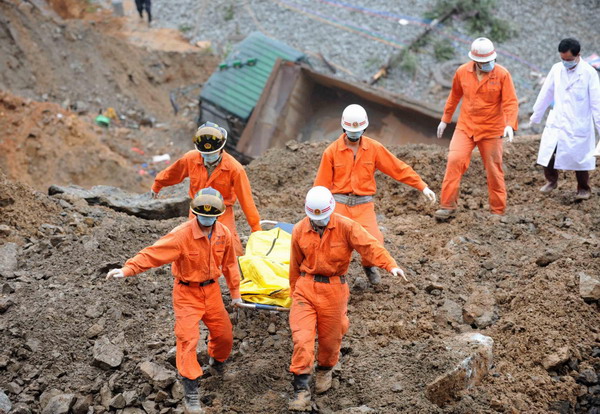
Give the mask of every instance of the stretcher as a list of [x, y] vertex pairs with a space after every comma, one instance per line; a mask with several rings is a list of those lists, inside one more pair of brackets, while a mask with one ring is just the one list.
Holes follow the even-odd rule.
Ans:
[[246, 248], [245, 255], [238, 258], [238, 262], [241, 272], [240, 292], [244, 302], [237, 306], [241, 308], [285, 312], [290, 310], [291, 302], [289, 284], [289, 270], [292, 224], [267, 220], [261, 220], [261, 227], [269, 229], [251, 233]]

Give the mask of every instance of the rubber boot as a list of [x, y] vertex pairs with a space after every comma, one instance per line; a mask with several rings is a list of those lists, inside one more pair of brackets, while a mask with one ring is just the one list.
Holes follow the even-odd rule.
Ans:
[[373, 266], [369, 267], [365, 266], [363, 268], [365, 273], [369, 280], [372, 285], [377, 285], [381, 283], [381, 279], [379, 271], [377, 267]]
[[316, 394], [320, 394], [324, 393], [330, 389], [332, 385], [332, 367], [325, 367], [317, 366], [315, 378], [315, 390]]
[[443, 209], [438, 209], [434, 214], [435, 218], [439, 221], [445, 221], [455, 216], [455, 210], [447, 209], [441, 208]]
[[198, 379], [192, 380], [187, 378], [183, 378], [183, 383], [185, 395], [184, 398], [184, 414], [204, 414], [204, 410], [202, 408], [200, 404], [198, 389]]
[[311, 395], [309, 386], [310, 376], [309, 374], [305, 374], [297, 375], [294, 374], [293, 386], [294, 388], [294, 397], [289, 401], [288, 408], [290, 411], [307, 412], [312, 411]]

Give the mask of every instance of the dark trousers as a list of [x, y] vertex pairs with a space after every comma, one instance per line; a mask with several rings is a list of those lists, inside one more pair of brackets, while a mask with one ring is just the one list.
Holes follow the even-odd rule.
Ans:
[[[555, 152], [551, 158], [547, 167], [544, 167], [544, 173], [545, 177], [548, 182], [553, 184], [557, 184], [558, 179], [559, 175], [558, 170], [554, 169], [555, 157]], [[577, 182], [577, 191], [592, 191], [589, 183], [589, 171], [575, 171]]]
[[148, 17], [148, 21], [150, 22], [152, 21], [151, 6], [151, 0], [135, 0], [136, 6], [140, 17], [142, 17], [142, 13], [144, 9], [146, 10]]

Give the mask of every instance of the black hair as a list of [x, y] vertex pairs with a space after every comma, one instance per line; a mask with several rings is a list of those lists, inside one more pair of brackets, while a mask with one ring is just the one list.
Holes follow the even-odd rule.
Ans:
[[580, 43], [575, 39], [571, 38], [567, 38], [560, 41], [558, 48], [559, 53], [566, 53], [567, 51], [571, 51], [572, 55], [575, 56], [579, 55], [581, 48]]

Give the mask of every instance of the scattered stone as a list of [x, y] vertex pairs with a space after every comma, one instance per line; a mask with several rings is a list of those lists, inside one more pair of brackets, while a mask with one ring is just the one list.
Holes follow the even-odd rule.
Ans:
[[403, 387], [401, 383], [397, 382], [398, 383], [394, 383], [391, 388], [391, 391], [396, 393], [401, 392], [403, 391]]
[[356, 276], [353, 281], [353, 285], [352, 286], [353, 290], [357, 291], [361, 291], [368, 290], [370, 285], [369, 284], [365, 278], [361, 276]]
[[158, 403], [165, 401], [169, 398], [169, 394], [166, 392], [162, 390], [161, 390], [156, 393], [154, 400], [154, 401]]
[[463, 316], [462, 309], [460, 305], [454, 301], [449, 299], [445, 299], [442, 306], [436, 310], [435, 321], [438, 325], [443, 325], [443, 326], [454, 323], [459, 324], [463, 324]]
[[119, 393], [112, 398], [109, 403], [109, 408], [121, 409], [125, 407], [126, 406], [126, 402], [124, 397], [123, 394]]
[[548, 371], [552, 371], [557, 369], [566, 363], [567, 363], [571, 356], [570, 348], [566, 346], [559, 349], [556, 353], [548, 355], [542, 362], [543, 367]]
[[425, 291], [430, 294], [435, 290], [443, 291], [445, 288], [445, 286], [439, 283], [435, 282], [431, 282], [425, 287]]
[[0, 247], [0, 276], [4, 276], [7, 277], [12, 276], [13, 272], [17, 269], [18, 265], [18, 261], [17, 259], [19, 251], [19, 246], [15, 243], [6, 243]]
[[548, 250], [541, 256], [536, 260], [536, 264], [541, 267], [545, 267], [557, 260], [561, 258], [561, 255], [557, 252], [549, 250]]
[[586, 369], [582, 371], [581, 371], [578, 377], [577, 378], [577, 382], [587, 385], [594, 385], [598, 383], [598, 377], [596, 373], [593, 369]]
[[92, 406], [93, 402], [93, 398], [90, 394], [86, 396], [79, 396], [76, 401], [72, 408], [72, 410], [73, 414], [86, 414], [88, 411], [90, 406]]
[[121, 365], [123, 357], [123, 351], [117, 346], [112, 344], [107, 337], [102, 337], [95, 341], [93, 352], [93, 356], [94, 360], [93, 365], [105, 370], [113, 369], [118, 367]]
[[68, 414], [70, 409], [75, 403], [75, 394], [62, 394], [51, 398], [47, 405], [43, 408], [42, 414]]
[[176, 381], [171, 389], [171, 394], [173, 398], [174, 399], [179, 400], [183, 399], [184, 395], [184, 390], [183, 385], [180, 381]]
[[243, 340], [247, 335], [247, 333], [245, 330], [238, 326], [236, 326], [233, 330], [233, 335], [235, 339]]
[[188, 215], [189, 205], [189, 199], [187, 194], [187, 190], [184, 184], [171, 187], [168, 193], [174, 195], [167, 198], [161, 198], [153, 199], [147, 194], [139, 194], [129, 193], [119, 188], [108, 186], [95, 186], [88, 190], [73, 185], [64, 187], [53, 185], [48, 190], [50, 195], [63, 194], [70, 194], [84, 199], [91, 205], [100, 205], [108, 207], [115, 210], [146, 219], [165, 219], [184, 216]]
[[88, 308], [85, 314], [85, 316], [92, 319], [96, 319], [102, 316], [104, 312], [103, 306], [99, 305], [95, 305], [97, 306], [92, 306]]
[[133, 390], [131, 390], [123, 393], [123, 396], [125, 400], [126, 406], [129, 406], [134, 405], [134, 404], [137, 400], [137, 392]]
[[157, 414], [156, 405], [154, 402], [154, 401], [147, 400], [143, 402], [142, 403], [142, 407], [144, 411], [148, 414]]
[[579, 272], [579, 283], [580, 287], [579, 289], [581, 297], [585, 300], [589, 300], [594, 301], [600, 300], [600, 275], [590, 276], [583, 272]]
[[0, 224], [0, 237], [8, 237], [12, 232], [12, 228], [9, 226], [4, 224]]
[[291, 151], [296, 151], [299, 149], [299, 145], [297, 141], [295, 140], [291, 140], [285, 143], [286, 147], [286, 148], [290, 150]]
[[365, 405], [363, 405], [359, 407], [353, 407], [342, 410], [342, 413], [352, 414], [373, 413], [377, 411]]
[[161, 389], [165, 389], [175, 382], [176, 378], [175, 372], [168, 370], [164, 368], [159, 365], [149, 361], [146, 361], [140, 364], [140, 369], [145, 377], [151, 380], [154, 385]]
[[53, 397], [63, 394], [60, 390], [53, 388], [50, 389], [46, 389], [41, 395], [39, 399], [40, 407], [45, 407]]
[[440, 376], [426, 386], [425, 394], [428, 399], [437, 405], [441, 407], [454, 400], [458, 399], [462, 391], [470, 388], [479, 384], [487, 374], [492, 365], [493, 357], [493, 338], [476, 333], [467, 333], [453, 338], [447, 342], [446, 348], [455, 352], [461, 355], [461, 360], [454, 368]]
[[176, 347], [173, 347], [167, 352], [166, 357], [166, 361], [171, 365], [174, 367], [176, 367]]
[[152, 392], [153, 388], [151, 384], [145, 383], [142, 387], [141, 394], [146, 397], [149, 396]]
[[[20, 402], [15, 405], [10, 413], [11, 414], [31, 414], [31, 411], [27, 403], [24, 403]], [[0, 413], [3, 413], [2, 409], [0, 407]]]
[[5, 295], [11, 294], [15, 292], [15, 289], [13, 285], [9, 283], [4, 283], [2, 286], [1, 293]]
[[22, 391], [22, 387], [18, 384], [15, 382], [10, 382], [10, 383], [6, 385], [6, 390], [10, 393], [14, 395], [17, 395], [21, 393]]
[[26, 349], [32, 352], [38, 352], [40, 348], [40, 341], [34, 338], [28, 338], [24, 345]]
[[0, 413], [9, 413], [12, 407], [12, 405], [9, 398], [8, 397], [4, 392], [0, 390]]
[[267, 331], [269, 334], [274, 335], [276, 332], [276, 327], [274, 323], [270, 323], [270, 325], [268, 327]]
[[498, 312], [494, 296], [490, 293], [488, 289], [484, 287], [476, 287], [466, 302], [463, 308], [463, 318], [465, 323], [473, 325], [481, 329], [489, 326], [496, 322], [498, 318]]
[[14, 303], [10, 298], [0, 298], [0, 314], [2, 314], [6, 312]]
[[96, 337], [101, 334], [104, 330], [104, 328], [103, 324], [99, 323], [95, 323], [89, 328], [88, 329], [85, 334], [88, 339], [92, 339]]

